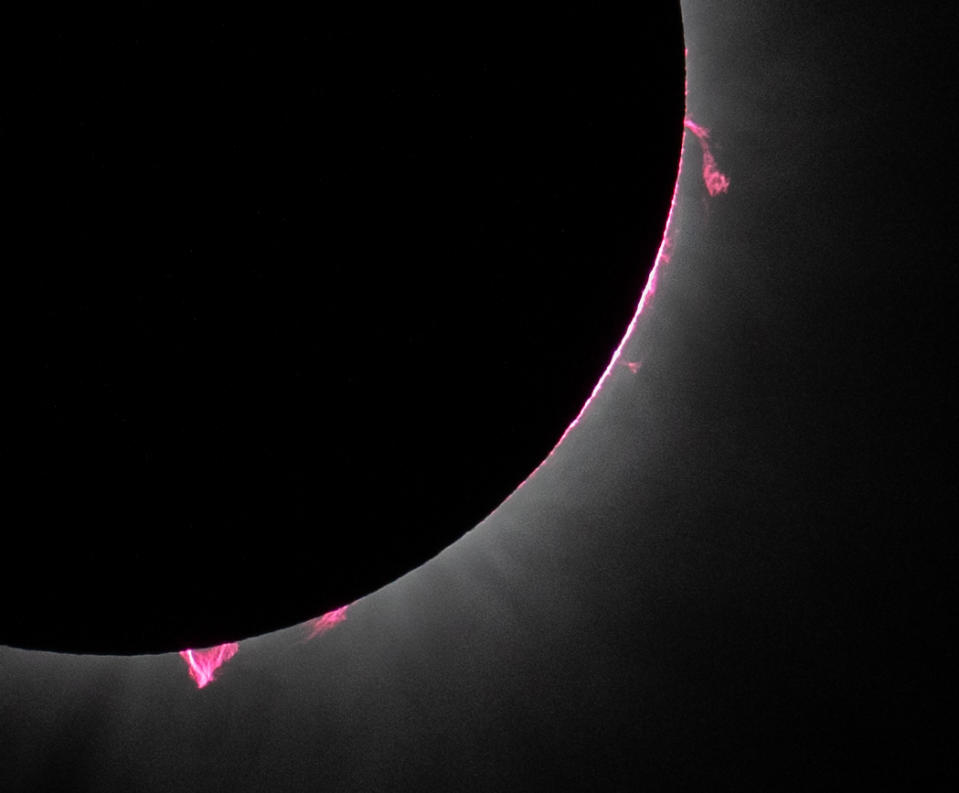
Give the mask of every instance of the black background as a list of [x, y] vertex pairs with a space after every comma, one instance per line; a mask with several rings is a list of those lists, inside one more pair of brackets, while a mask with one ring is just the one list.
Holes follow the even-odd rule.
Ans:
[[1, 642], [48, 649], [130, 652], [201, 646], [276, 629], [350, 602], [427, 559], [482, 519], [543, 459], [588, 395], [626, 328], [659, 244], [676, 174], [683, 118], [683, 44], [679, 8], [667, 2], [622, 16], [559, 3], [547, 15], [522, 17], [486, 4], [449, 10], [292, 8], [247, 12], [225, 3], [195, 7], [140, 2], [124, 9], [44, 9], [43, 18], [9, 25], [0, 164], [9, 317], [5, 467], [7, 553]]

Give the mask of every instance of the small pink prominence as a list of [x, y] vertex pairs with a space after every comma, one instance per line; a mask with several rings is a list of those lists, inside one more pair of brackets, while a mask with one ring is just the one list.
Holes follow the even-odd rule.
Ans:
[[708, 192], [712, 196], [727, 192], [730, 184], [728, 177], [719, 171], [715, 158], [710, 150], [709, 143], [710, 134], [708, 129], [699, 125], [688, 118], [683, 123], [699, 140], [703, 151], [702, 176]]
[[347, 612], [348, 606], [342, 606], [342, 607], [326, 613], [310, 622], [311, 631], [306, 640], [312, 639], [318, 635], [326, 632], [345, 620]]
[[188, 665], [188, 670], [191, 677], [196, 683], [198, 688], [203, 688], [213, 680], [216, 670], [234, 656], [238, 650], [238, 643], [232, 642], [201, 650], [186, 649], [179, 653]]

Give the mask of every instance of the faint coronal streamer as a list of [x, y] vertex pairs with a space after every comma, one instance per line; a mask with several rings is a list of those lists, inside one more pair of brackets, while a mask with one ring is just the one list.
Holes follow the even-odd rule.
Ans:
[[186, 649], [179, 653], [187, 664], [190, 676], [201, 689], [213, 681], [217, 669], [233, 657], [239, 649], [238, 643], [231, 642], [200, 650]]

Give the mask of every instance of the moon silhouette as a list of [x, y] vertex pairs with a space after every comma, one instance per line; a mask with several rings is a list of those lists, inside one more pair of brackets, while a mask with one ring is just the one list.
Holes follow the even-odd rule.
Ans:
[[[947, 163], [953, 144], [956, 11], [946, 4], [740, 2], [682, 1], [686, 83], [680, 165], [651, 264], [591, 385], [507, 498], [425, 563], [370, 593], [323, 608], [281, 629], [149, 655], [69, 654], [0, 646], [0, 787], [5, 790], [556, 790], [952, 790], [956, 781], [948, 716], [956, 658], [949, 638], [955, 591], [951, 357], [952, 262], [958, 261]], [[220, 574], [179, 582], [214, 597], [259, 583]], [[21, 603], [44, 597], [23, 584]]]
[[[627, 325], [660, 241], [675, 180], [683, 120], [683, 59], [680, 11], [651, 12], [637, 32], [575, 6], [549, 21], [449, 14], [444, 37], [411, 12], [274, 15], [195, 13], [186, 26], [175, 13], [152, 6], [118, 19], [61, 16], [58, 36], [39, 42], [43, 62], [24, 112], [12, 126], [7, 175], [26, 195], [8, 249], [36, 263], [23, 268], [16, 313], [27, 358], [16, 381], [22, 407], [9, 429], [17, 464], [6, 492], [22, 517], [15, 547], [44, 596], [0, 619], [0, 641], [36, 650], [133, 654], [209, 646], [286, 627], [350, 603], [424, 563], [487, 516], [546, 454], [585, 400]], [[12, 579], [6, 597], [20, 597]]]

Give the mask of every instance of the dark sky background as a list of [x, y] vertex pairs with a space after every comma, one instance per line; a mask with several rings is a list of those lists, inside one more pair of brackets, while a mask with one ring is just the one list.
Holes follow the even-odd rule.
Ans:
[[253, 13], [222, 2], [195, 7], [142, 2], [120, 12], [74, 7], [5, 29], [13, 44], [0, 123], [6, 293], [13, 334], [6, 379], [14, 407], [4, 413], [7, 522], [4, 598], [0, 643], [64, 650], [135, 652], [208, 645], [283, 627], [352, 601], [428, 559], [488, 515], [544, 457], [590, 393], [633, 312], [661, 238], [678, 164], [684, 106], [683, 39], [678, 4], [662, 3], [621, 15], [565, 3], [529, 19], [487, 5], [443, 11], [300, 8]]

